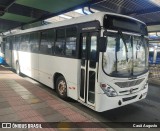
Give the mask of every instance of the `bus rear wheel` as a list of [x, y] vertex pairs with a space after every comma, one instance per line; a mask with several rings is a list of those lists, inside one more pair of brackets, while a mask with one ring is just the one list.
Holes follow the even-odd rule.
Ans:
[[62, 99], [66, 100], [67, 98], [67, 85], [64, 77], [62, 76], [58, 77], [58, 78], [56, 82], [56, 91], [59, 97]]

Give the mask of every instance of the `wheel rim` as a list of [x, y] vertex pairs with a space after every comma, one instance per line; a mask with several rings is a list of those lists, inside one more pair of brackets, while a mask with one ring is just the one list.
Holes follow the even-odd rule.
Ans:
[[58, 90], [61, 96], [62, 94], [62, 96], [65, 95], [66, 91], [66, 84], [64, 80], [61, 80], [58, 84]]

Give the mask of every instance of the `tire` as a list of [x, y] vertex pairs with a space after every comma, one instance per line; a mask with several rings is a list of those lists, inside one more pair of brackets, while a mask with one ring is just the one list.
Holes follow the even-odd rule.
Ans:
[[16, 64], [16, 72], [20, 77], [21, 75], [19, 63], [18, 61]]
[[58, 95], [61, 99], [67, 100], [67, 85], [64, 77], [63, 76], [59, 76], [57, 80], [56, 81], [56, 91]]

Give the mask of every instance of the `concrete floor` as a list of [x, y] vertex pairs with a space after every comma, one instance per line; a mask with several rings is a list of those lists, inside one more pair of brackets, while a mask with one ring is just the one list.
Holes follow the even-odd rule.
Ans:
[[[7, 69], [0, 67], [0, 122], [71, 122], [99, 122], [98, 120], [77, 108], [58, 98], [54, 91], [48, 88], [50, 92], [47, 91], [42, 88], [44, 85], [32, 83], [31, 81], [26, 80], [12, 72]], [[82, 131], [85, 130], [90, 130], [90, 128], [86, 128], [80, 127], [82, 125], [76, 125], [76, 123], [74, 125], [72, 124], [67, 125], [70, 127], [74, 126], [72, 127], [75, 127], [70, 129], [74, 130]], [[55, 128], [47, 128], [41, 130], [45, 131], [43, 130], [51, 131], [58, 130], [62, 130], [62, 125], [57, 124]], [[100, 131], [98, 130], [104, 131], [108, 129], [104, 128], [96, 128], [99, 127], [103, 127], [100, 125], [93, 129], [96, 131]], [[31, 131], [36, 129], [22, 129]], [[12, 131], [14, 129], [7, 129]], [[41, 88], [38, 86], [41, 85]], [[78, 129], [73, 129], [76, 128]]]
[[[74, 100], [70, 100], [66, 102], [58, 98], [56, 92], [42, 84], [39, 83], [27, 77], [22, 77], [24, 78], [18, 76], [14, 73], [3, 68], [0, 68], [0, 122], [6, 122], [10, 121], [15, 122], [17, 121], [22, 122], [64, 122], [87, 122], [85, 121], [94, 122], [160, 122], [160, 86], [155, 82], [157, 85], [149, 84], [149, 91], [146, 99], [123, 107], [104, 112], [100, 113], [94, 111]], [[118, 128], [111, 129], [111, 128], [106, 129], [102, 128], [96, 129], [98, 128], [91, 129], [87, 128], [85, 129], [79, 128], [75, 130], [99, 130], [97, 131], [104, 130], [116, 130], [120, 131], [127, 130], [142, 131], [151, 130], [144, 128], [134, 128], [130, 129]], [[112, 127], [121, 126], [121, 123], [109, 125], [108, 123], [105, 123], [107, 127]], [[157, 131], [160, 129], [151, 129]], [[53, 130], [52, 128], [48, 130]]]
[[[76, 101], [72, 100], [68, 101], [68, 104], [72, 105], [75, 108], [80, 109], [81, 111], [86, 113], [91, 116], [97, 120], [101, 122], [140, 122], [159, 122], [159, 126], [160, 124], [160, 80], [155, 80], [155, 79], [150, 81], [148, 94], [146, 98], [146, 99], [140, 101], [136, 103], [131, 104], [120, 108], [115, 109], [100, 113], [94, 111]], [[122, 131], [125, 130], [129, 131], [127, 130], [142, 131], [151, 130], [151, 129], [141, 128], [123, 129], [125, 128], [114, 128], [114, 130]], [[56, 96], [56, 93], [44, 85], [37, 83], [39, 86], [40, 87]], [[114, 123], [110, 125], [107, 123], [106, 123], [108, 127], [118, 127], [122, 126], [122, 127], [124, 126], [120, 123], [117, 125]], [[30, 81], [35, 82], [27, 77], [25, 77], [25, 79]], [[160, 129], [153, 129], [153, 127], [152, 130], [159, 131]]]

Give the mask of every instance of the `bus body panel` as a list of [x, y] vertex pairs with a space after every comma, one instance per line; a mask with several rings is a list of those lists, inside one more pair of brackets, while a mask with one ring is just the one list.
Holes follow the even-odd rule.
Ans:
[[57, 59], [57, 56], [51, 56], [39, 54], [39, 81], [48, 86], [52, 88], [55, 88], [53, 83], [55, 73], [59, 73], [63, 75], [66, 80], [67, 84], [67, 92], [68, 96], [76, 100], [77, 100], [78, 96], [77, 90], [79, 85], [77, 81], [79, 80], [78, 74], [80, 74], [80, 60], [70, 58], [58, 57]]
[[35, 79], [37, 78], [35, 77], [37, 72], [36, 70], [38, 70], [38, 65], [37, 61], [38, 57], [38, 54], [35, 54], [27, 52], [18, 51], [19, 58], [18, 60], [20, 67], [21, 72], [26, 75]]
[[6, 63], [10, 66], [12, 66], [12, 51], [9, 49], [5, 49], [5, 58], [4, 56]]
[[[51, 88], [55, 88], [53, 82], [54, 82], [53, 79], [55, 73], [59, 73], [63, 75], [66, 80], [68, 89], [67, 90], [67, 95], [72, 98], [76, 100], [78, 99], [78, 90], [80, 85], [78, 81], [79, 81], [80, 77], [78, 74], [80, 74], [80, 60], [68, 58], [59, 57], [58, 60], [56, 56], [51, 56], [39, 54], [25, 52], [19, 51], [13, 51], [13, 55], [17, 56], [16, 55], [18, 52], [19, 58], [13, 57], [16, 59], [13, 59], [13, 65], [15, 65], [13, 68], [16, 69], [16, 62], [17, 60], [19, 63], [21, 72], [26, 75], [48, 86]], [[68, 65], [73, 65], [71, 66], [66, 66]]]
[[12, 68], [15, 69], [16, 69], [16, 63], [18, 59], [18, 52], [16, 50], [12, 50]]

